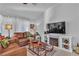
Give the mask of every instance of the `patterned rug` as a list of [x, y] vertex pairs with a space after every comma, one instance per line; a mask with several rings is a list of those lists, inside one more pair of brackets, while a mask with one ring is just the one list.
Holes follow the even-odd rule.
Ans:
[[[57, 51], [55, 50], [50, 51], [52, 52], [47, 52], [46, 56], [53, 56], [53, 54]], [[40, 53], [40, 56], [45, 56], [45, 50], [40, 50], [39, 55]], [[29, 53], [33, 56], [39, 56], [37, 54], [36, 54], [32, 51], [28, 49]], [[37, 52], [37, 50], [34, 51]]]

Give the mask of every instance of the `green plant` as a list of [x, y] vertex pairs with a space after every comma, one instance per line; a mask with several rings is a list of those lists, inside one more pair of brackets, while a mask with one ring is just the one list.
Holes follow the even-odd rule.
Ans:
[[1, 44], [3, 48], [7, 48], [8, 47], [8, 43], [9, 43], [7, 39], [3, 39], [1, 42]]
[[0, 45], [1, 47], [1, 43], [0, 41]]
[[0, 36], [0, 45], [4, 48], [8, 47], [9, 42], [8, 39], [1, 35]]

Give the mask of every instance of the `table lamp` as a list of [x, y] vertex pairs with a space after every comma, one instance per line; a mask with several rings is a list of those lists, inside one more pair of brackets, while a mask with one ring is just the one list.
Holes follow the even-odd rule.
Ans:
[[5, 29], [8, 30], [8, 38], [10, 38], [10, 31], [12, 28], [12, 24], [5, 24]]

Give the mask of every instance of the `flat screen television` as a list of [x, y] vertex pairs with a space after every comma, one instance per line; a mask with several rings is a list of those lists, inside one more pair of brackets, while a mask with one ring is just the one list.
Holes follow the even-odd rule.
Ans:
[[49, 23], [47, 25], [47, 33], [54, 33], [65, 34], [66, 33], [65, 26], [65, 21], [63, 22]]

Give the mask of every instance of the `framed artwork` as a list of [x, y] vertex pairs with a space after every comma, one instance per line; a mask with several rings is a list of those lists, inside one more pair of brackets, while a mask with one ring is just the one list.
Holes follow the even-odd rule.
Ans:
[[30, 29], [34, 29], [35, 25], [34, 24], [30, 24]]

